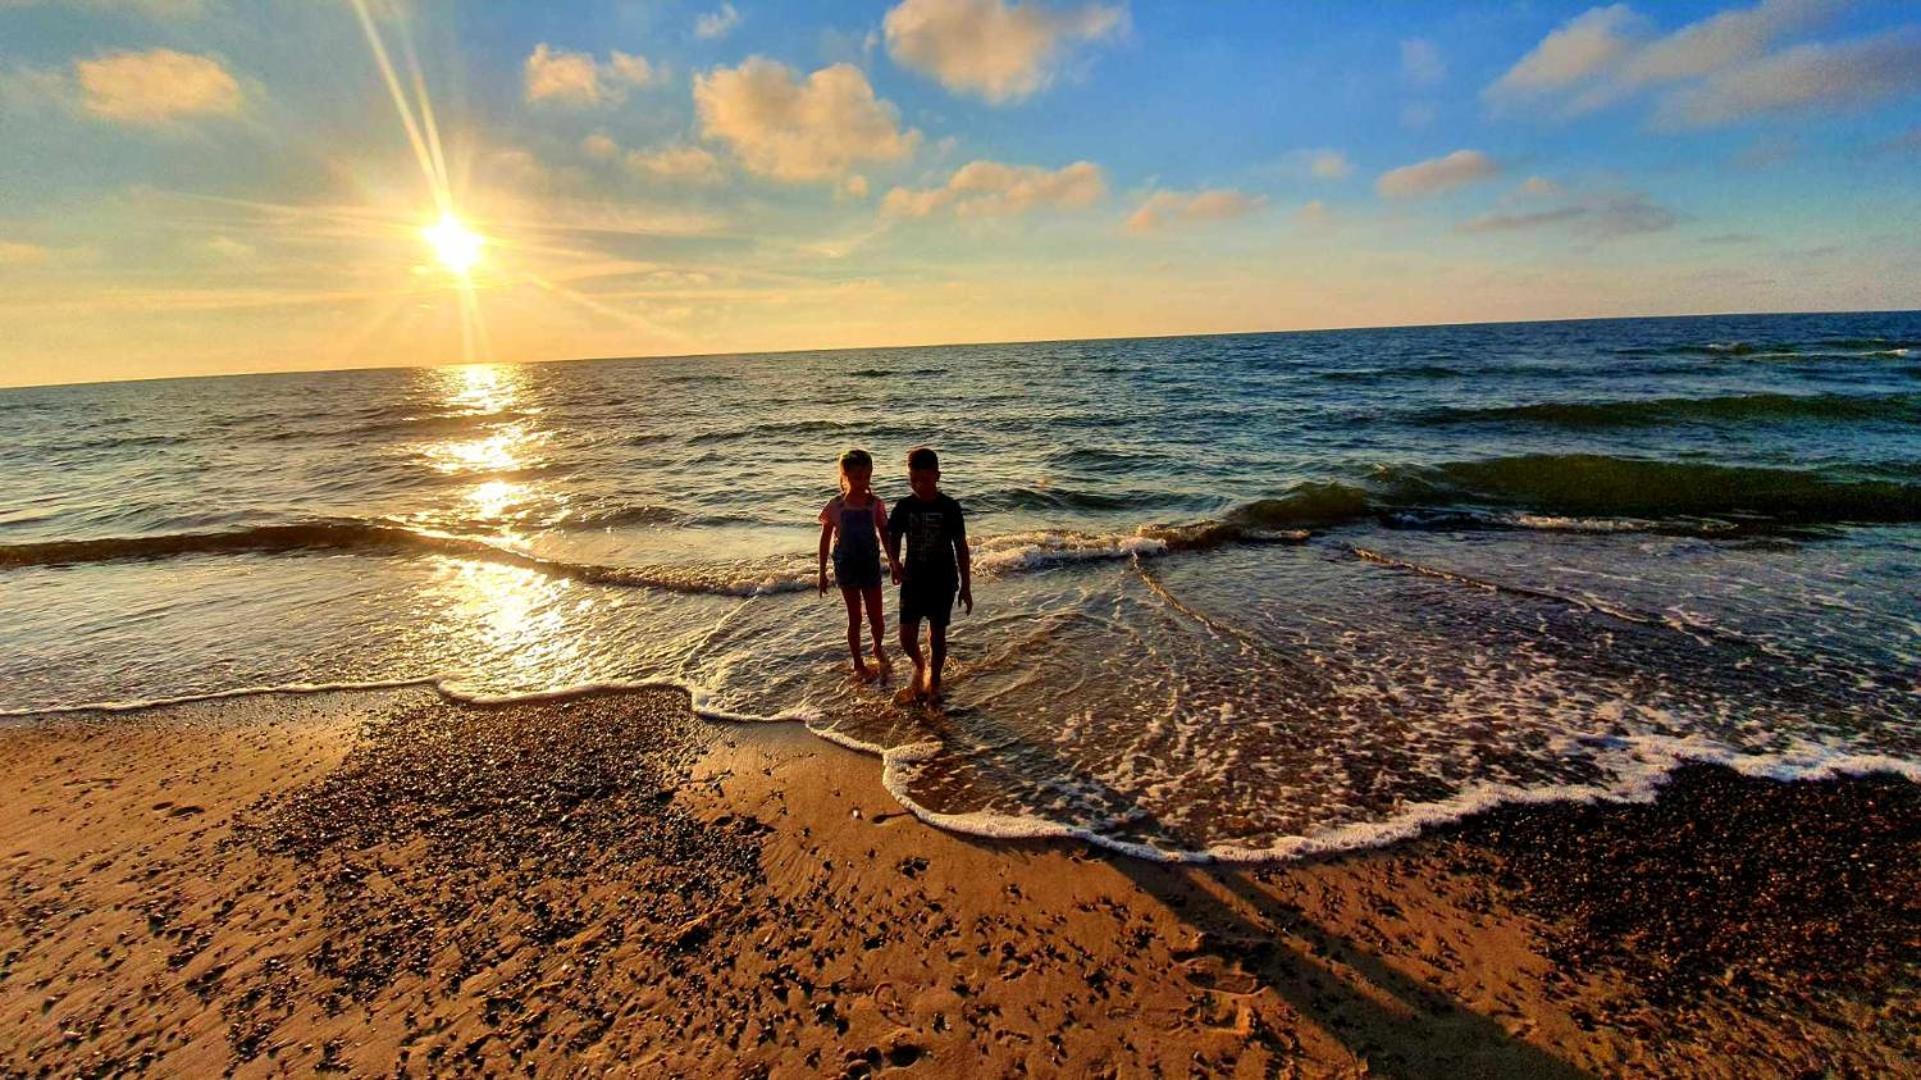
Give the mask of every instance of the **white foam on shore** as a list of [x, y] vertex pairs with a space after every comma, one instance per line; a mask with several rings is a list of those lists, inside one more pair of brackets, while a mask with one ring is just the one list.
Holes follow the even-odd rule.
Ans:
[[1132, 857], [1164, 863], [1273, 863], [1390, 845], [1504, 805], [1536, 805], [1561, 802], [1651, 803], [1676, 769], [1692, 763], [1724, 766], [1743, 776], [1790, 782], [1890, 774], [1921, 784], [1921, 763], [1879, 754], [1861, 754], [1799, 741], [1786, 751], [1767, 754], [1748, 753], [1703, 737], [1639, 736], [1596, 736], [1569, 741], [1608, 748], [1600, 757], [1620, 778], [1611, 785], [1478, 785], [1449, 799], [1412, 805], [1382, 821], [1347, 824], [1308, 835], [1286, 837], [1265, 848], [1225, 844], [1195, 850], [1169, 849], [1107, 835], [1094, 827], [993, 812], [944, 813], [913, 800], [900, 767], [927, 760], [941, 749], [927, 742], [885, 750], [829, 731], [815, 731], [831, 741], [883, 757], [882, 785], [906, 809], [926, 823], [953, 832], [1004, 840], [1063, 839], [1080, 841]]
[[1504, 805], [1535, 805], [1560, 802], [1651, 803], [1676, 769], [1689, 764], [1721, 765], [1743, 776], [1791, 782], [1886, 774], [1921, 784], [1921, 762], [1797, 740], [1784, 750], [1768, 753], [1744, 751], [1705, 737], [1588, 735], [1565, 737], [1563, 745], [1589, 747], [1600, 767], [1618, 778], [1607, 785], [1477, 785], [1449, 799], [1412, 805], [1381, 821], [1351, 823], [1305, 835], [1285, 837], [1264, 848], [1225, 844], [1196, 849], [1170, 849], [1108, 835], [1097, 827], [989, 811], [949, 813], [926, 806], [912, 797], [906, 770], [938, 755], [945, 747], [933, 741], [888, 747], [864, 741], [829, 727], [816, 727], [819, 710], [798, 705], [767, 716], [719, 709], [706, 689], [676, 679], [610, 680], [519, 693], [481, 694], [433, 676], [404, 679], [250, 687], [165, 698], [0, 711], [0, 719], [95, 713], [125, 713], [200, 702], [279, 694], [310, 695], [429, 687], [448, 700], [467, 705], [492, 706], [567, 699], [596, 694], [667, 688], [689, 693], [693, 711], [706, 720], [735, 723], [803, 722], [810, 733], [837, 745], [881, 758], [883, 787], [905, 809], [926, 824], [948, 831], [997, 840], [1065, 839], [1083, 842], [1131, 857], [1163, 863], [1271, 863], [1386, 846]]

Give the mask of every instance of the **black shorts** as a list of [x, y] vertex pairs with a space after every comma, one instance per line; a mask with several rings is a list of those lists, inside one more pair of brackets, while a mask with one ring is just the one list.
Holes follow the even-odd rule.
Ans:
[[903, 626], [912, 625], [924, 619], [934, 626], [944, 628], [950, 624], [957, 586], [947, 581], [921, 584], [902, 584], [899, 595], [898, 618]]

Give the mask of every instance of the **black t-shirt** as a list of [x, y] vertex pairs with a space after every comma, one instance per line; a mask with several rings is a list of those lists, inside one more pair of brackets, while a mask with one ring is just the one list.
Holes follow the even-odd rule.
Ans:
[[966, 540], [962, 506], [944, 493], [926, 501], [910, 494], [895, 502], [888, 519], [889, 536], [903, 542], [903, 585], [918, 588], [944, 588], [950, 591], [957, 587], [958, 575], [954, 544]]

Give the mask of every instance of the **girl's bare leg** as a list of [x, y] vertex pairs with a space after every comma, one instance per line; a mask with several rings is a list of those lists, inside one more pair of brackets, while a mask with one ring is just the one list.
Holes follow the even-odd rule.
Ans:
[[885, 639], [885, 624], [883, 606], [883, 591], [878, 585], [864, 590], [863, 595], [872, 636], [873, 646], [872, 652], [877, 665], [879, 675], [884, 678], [890, 673], [890, 665], [883, 643]]
[[865, 681], [873, 676], [863, 661], [861, 646], [861, 622], [860, 617], [861, 591], [853, 588], [842, 588], [842, 592], [847, 614], [847, 639], [855, 678]]

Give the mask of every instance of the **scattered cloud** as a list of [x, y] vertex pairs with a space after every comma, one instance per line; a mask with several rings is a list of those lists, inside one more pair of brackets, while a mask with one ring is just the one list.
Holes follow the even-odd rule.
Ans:
[[701, 147], [690, 145], [680, 145], [649, 151], [634, 150], [628, 153], [625, 159], [626, 166], [638, 175], [661, 181], [701, 185], [718, 184], [723, 178], [723, 172], [719, 161], [712, 153]]
[[1831, 44], [1805, 44], [1710, 76], [1699, 84], [1678, 90], [1660, 103], [1653, 117], [1657, 126], [1670, 129], [1715, 126], [1771, 114], [1800, 111], [1852, 109], [1921, 91], [1921, 29], [1910, 28], [1872, 37]]
[[620, 148], [617, 142], [609, 136], [603, 133], [596, 132], [585, 137], [580, 144], [582, 153], [591, 158], [598, 160], [610, 160], [619, 155]]
[[842, 180], [838, 187], [839, 192], [844, 195], [856, 199], [866, 199], [870, 192], [869, 182], [865, 176], [860, 174], [853, 174]]
[[7, 241], [0, 241], [0, 267], [35, 266], [46, 263], [51, 257], [50, 249], [37, 244]]
[[1645, 20], [1625, 4], [1615, 4], [1607, 7], [1593, 8], [1559, 26], [1485, 91], [1491, 99], [1512, 99], [1561, 90], [1604, 72], [1626, 56], [1644, 31]]
[[1352, 170], [1352, 163], [1344, 153], [1338, 150], [1322, 149], [1304, 152], [1307, 171], [1314, 177], [1320, 179], [1340, 179], [1350, 174]]
[[1562, 186], [1554, 181], [1537, 175], [1529, 177], [1515, 189], [1514, 195], [1527, 198], [1542, 198], [1558, 196], [1563, 192]]
[[1076, 162], [1057, 170], [980, 160], [961, 166], [942, 187], [924, 189], [894, 188], [882, 199], [881, 214], [896, 218], [922, 218], [949, 208], [958, 217], [1008, 217], [1043, 208], [1072, 210], [1085, 209], [1099, 202], [1107, 192], [1105, 177], [1099, 166], [1087, 161]]
[[719, 9], [699, 16], [695, 23], [695, 33], [697, 37], [706, 40], [716, 40], [726, 36], [741, 23], [742, 17], [732, 3], [723, 3]]
[[883, 28], [889, 55], [901, 65], [931, 76], [952, 92], [974, 95], [1000, 105], [1025, 98], [1048, 86], [1072, 44], [1105, 40], [1123, 32], [1129, 20], [1125, 6], [1091, 3], [1071, 8], [1049, 7], [1035, 0], [1011, 5], [1004, 0], [904, 0], [885, 14]]
[[920, 140], [919, 131], [900, 129], [896, 108], [875, 95], [864, 74], [851, 64], [835, 64], [801, 78], [792, 67], [754, 56], [735, 68], [719, 68], [695, 78], [694, 98], [703, 136], [724, 142], [747, 170], [782, 181], [808, 181], [837, 178], [861, 162], [896, 162], [911, 157]]
[[1921, 29], [1910, 27], [1848, 41], [1802, 44], [1776, 50], [1783, 41], [1818, 28], [1844, 6], [1841, 0], [1764, 0], [1751, 6], [1726, 10], [1661, 35], [1649, 20], [1624, 3], [1590, 9], [1554, 30], [1483, 93], [1497, 107], [1541, 102], [1563, 116], [1579, 115], [1648, 94], [1655, 94], [1653, 126], [1669, 130], [1725, 125], [1776, 113], [1854, 108], [1921, 91]]
[[1749, 233], [1723, 233], [1703, 237], [1700, 242], [1707, 245], [1744, 245], [1761, 241], [1764, 237]]
[[238, 114], [243, 102], [239, 84], [217, 59], [158, 48], [142, 52], [119, 52], [74, 63], [82, 108], [95, 116], [126, 123], [159, 124], [193, 116]]
[[206, 242], [205, 247], [208, 252], [221, 258], [233, 261], [249, 261], [257, 255], [257, 249], [252, 245], [225, 235], [217, 235]]
[[1266, 197], [1229, 189], [1211, 189], [1195, 192], [1161, 191], [1151, 194], [1126, 221], [1126, 230], [1136, 233], [1150, 233], [1170, 225], [1222, 221], [1246, 216], [1266, 205]]
[[1666, 230], [1677, 224], [1680, 219], [1675, 213], [1650, 201], [1645, 195], [1637, 192], [1616, 192], [1579, 197], [1563, 205], [1538, 211], [1489, 213], [1471, 219], [1458, 226], [1458, 232], [1478, 234], [1525, 231], [1552, 226], [1564, 226], [1575, 233], [1597, 240]]
[[1400, 42], [1402, 72], [1405, 79], [1416, 86], [1431, 87], [1444, 81], [1447, 73], [1446, 64], [1438, 48], [1429, 40], [1411, 37]]
[[1495, 161], [1480, 151], [1462, 149], [1445, 155], [1392, 170], [1381, 175], [1376, 184], [1377, 193], [1388, 198], [1408, 198], [1429, 196], [1488, 179], [1499, 173], [1500, 167]]
[[525, 101], [582, 107], [614, 103], [624, 100], [627, 89], [656, 82], [660, 77], [654, 66], [642, 56], [613, 51], [605, 64], [597, 62], [591, 53], [559, 50], [544, 42], [537, 45], [523, 65]]
[[1311, 200], [1295, 210], [1292, 216], [1295, 221], [1305, 225], [1316, 226], [1325, 225], [1331, 222], [1333, 217], [1331, 208], [1322, 200]]

